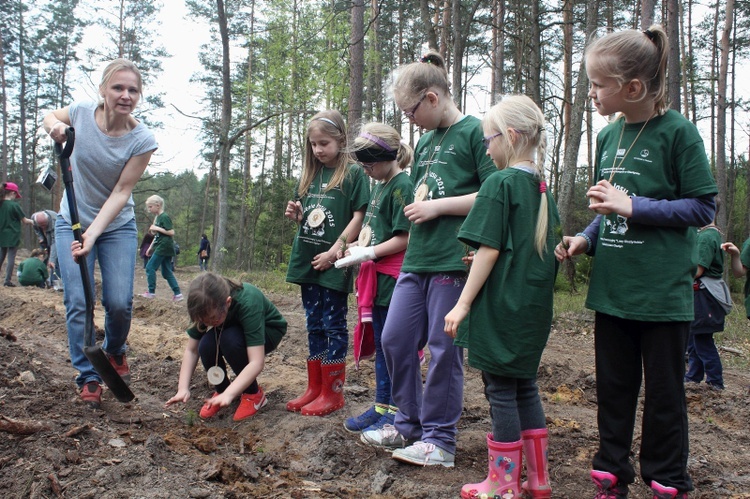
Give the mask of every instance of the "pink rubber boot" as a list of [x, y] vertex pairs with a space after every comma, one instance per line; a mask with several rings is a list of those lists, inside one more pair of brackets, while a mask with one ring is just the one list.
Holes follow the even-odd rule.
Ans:
[[486, 480], [480, 483], [467, 484], [462, 487], [461, 494], [462, 499], [475, 499], [481, 497], [498, 497], [504, 499], [515, 499], [521, 497], [521, 485], [520, 481], [522, 462], [523, 445], [522, 440], [510, 443], [503, 443], [495, 442], [492, 438], [492, 434], [487, 434], [488, 462], [489, 471]]
[[523, 491], [531, 497], [535, 499], [548, 499], [552, 497], [549, 481], [547, 452], [548, 440], [548, 432], [546, 428], [542, 428], [523, 431], [521, 434], [523, 443], [523, 449], [526, 459], [527, 481], [523, 482], [522, 487]]

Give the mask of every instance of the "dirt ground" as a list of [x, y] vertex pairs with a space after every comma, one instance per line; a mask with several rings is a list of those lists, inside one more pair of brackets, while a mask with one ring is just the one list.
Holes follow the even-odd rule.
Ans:
[[[166, 282], [159, 278], [156, 300], [147, 300], [136, 295], [129, 347], [134, 402], [122, 405], [105, 389], [101, 411], [88, 409], [78, 399], [68, 355], [62, 293], [42, 289], [0, 287], [0, 491], [0, 496], [10, 498], [224, 498], [259, 497], [323, 498], [346, 497], [403, 498], [456, 498], [463, 483], [482, 481], [486, 475], [485, 435], [491, 428], [479, 371], [466, 367], [464, 412], [459, 424], [456, 468], [417, 467], [395, 461], [383, 451], [366, 446], [342, 428], [342, 420], [367, 408], [373, 397], [373, 363], [365, 361], [357, 372], [349, 362], [345, 408], [327, 417], [307, 417], [285, 411], [285, 402], [301, 394], [306, 384], [304, 315], [298, 294], [268, 294], [289, 322], [289, 333], [276, 352], [270, 355], [260, 379], [270, 402], [255, 418], [238, 423], [232, 422], [233, 406], [206, 423], [196, 415], [211, 390], [200, 367], [193, 378], [193, 399], [187, 404], [165, 409], [163, 403], [175, 393], [187, 326], [185, 303], [172, 304]], [[549, 462], [554, 497], [580, 499], [594, 496], [588, 473], [597, 442], [592, 323], [590, 314], [584, 312], [556, 318], [538, 377], [550, 429]], [[691, 453], [689, 468], [696, 486], [691, 498], [750, 498], [750, 372], [727, 368], [725, 392], [702, 389], [688, 391]], [[176, 272], [184, 291], [198, 267], [183, 267]], [[639, 481], [631, 489], [632, 498], [649, 498], [647, 487]], [[145, 291], [145, 278], [140, 268], [136, 277], [136, 293]], [[98, 304], [95, 323], [101, 328], [103, 314]]]

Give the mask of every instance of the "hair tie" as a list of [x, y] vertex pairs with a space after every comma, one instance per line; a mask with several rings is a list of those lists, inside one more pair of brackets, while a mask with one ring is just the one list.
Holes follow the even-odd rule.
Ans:
[[332, 120], [328, 118], [324, 117], [318, 117], [314, 119], [316, 120], [320, 120], [328, 123], [332, 125], [338, 130], [341, 132], [343, 132], [343, 130]]
[[654, 41], [656, 36], [654, 32], [653, 33], [650, 29], [646, 29], [643, 33], [653, 42]]
[[547, 185], [545, 181], [543, 180], [542, 180], [539, 185], [539, 192], [542, 193], [542, 194], [547, 192]]
[[358, 136], [369, 140], [378, 145], [385, 150], [390, 152], [395, 150], [391, 147], [381, 139], [376, 136], [371, 134], [367, 132], [363, 132]]
[[428, 64], [431, 64], [431, 59], [430, 61], [429, 55], [423, 55], [420, 60], [420, 62]]

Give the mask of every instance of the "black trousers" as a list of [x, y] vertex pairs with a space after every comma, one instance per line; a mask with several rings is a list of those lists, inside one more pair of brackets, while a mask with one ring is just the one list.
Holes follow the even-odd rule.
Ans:
[[648, 322], [623, 319], [597, 312], [595, 323], [595, 351], [600, 447], [593, 460], [593, 468], [614, 474], [624, 484], [634, 483], [635, 471], [629, 460], [642, 378], [645, 383], [645, 399], [642, 423], [642, 434], [639, 460], [641, 475], [647, 486], [653, 479], [663, 485], [675, 487], [680, 491], [693, 490], [692, 482], [687, 472], [687, 463], [689, 451], [687, 408], [684, 389], [685, 353], [690, 327], [690, 322]]

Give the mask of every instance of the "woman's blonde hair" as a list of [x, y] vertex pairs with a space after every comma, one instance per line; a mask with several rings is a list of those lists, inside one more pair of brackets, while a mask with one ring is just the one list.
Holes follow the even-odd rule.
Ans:
[[444, 59], [437, 51], [429, 51], [417, 62], [410, 63], [396, 69], [393, 74], [393, 79], [392, 91], [394, 98], [400, 107], [408, 108], [415, 106], [430, 88], [436, 88], [440, 90], [446, 95], [450, 95], [450, 85]]
[[187, 304], [187, 309], [190, 319], [199, 330], [206, 330], [199, 321], [219, 309], [222, 309], [227, 306], [227, 299], [235, 291], [242, 289], [242, 284], [210, 272], [204, 272], [194, 279], [191, 283], [188, 291]]
[[[134, 63], [129, 60], [120, 58], [111, 61], [105, 68], [103, 72], [99, 87], [100, 91], [105, 88], [116, 73], [123, 70], [130, 71], [136, 75], [138, 92], [142, 95], [143, 89], [142, 77], [141, 73]], [[104, 101], [100, 97], [100, 104]]]
[[324, 166], [315, 156], [309, 138], [311, 131], [316, 130], [329, 136], [339, 144], [339, 152], [336, 162], [335, 171], [324, 192], [327, 192], [342, 185], [348, 173], [347, 167], [352, 160], [345, 151], [347, 147], [347, 141], [346, 128], [343, 117], [338, 110], [324, 110], [314, 115], [308, 125], [305, 141], [305, 154], [303, 160], [303, 167], [297, 194], [299, 198], [305, 196], [316, 175]]
[[[546, 155], [547, 141], [545, 119], [541, 110], [532, 99], [524, 95], [510, 95], [502, 98], [500, 102], [489, 109], [483, 119], [483, 128], [488, 135], [500, 132], [502, 134], [494, 139], [504, 142], [504, 148], [510, 152], [508, 159], [508, 163], [527, 158], [519, 158], [518, 153], [535, 150], [534, 166], [540, 185], [540, 203], [535, 232], [535, 247], [541, 258], [546, 248], [548, 226], [548, 195], [543, 166]], [[509, 165], [496, 165], [501, 169]]]
[[[359, 135], [355, 138], [351, 147], [351, 153], [356, 156], [356, 152], [366, 149], [377, 149], [397, 152], [396, 158], [397, 166], [402, 170], [412, 165], [414, 157], [413, 149], [409, 145], [402, 142], [399, 132], [391, 126], [383, 123], [375, 122], [365, 123], [361, 128]], [[383, 147], [384, 143], [388, 148]]]
[[614, 79], [622, 86], [635, 78], [643, 83], [644, 91], [638, 101], [648, 98], [654, 99], [655, 111], [662, 115], [668, 109], [667, 98], [666, 76], [669, 45], [667, 34], [661, 25], [653, 25], [644, 31], [628, 30], [608, 34], [591, 42], [585, 50], [586, 63], [588, 67], [600, 71], [603, 75]]

